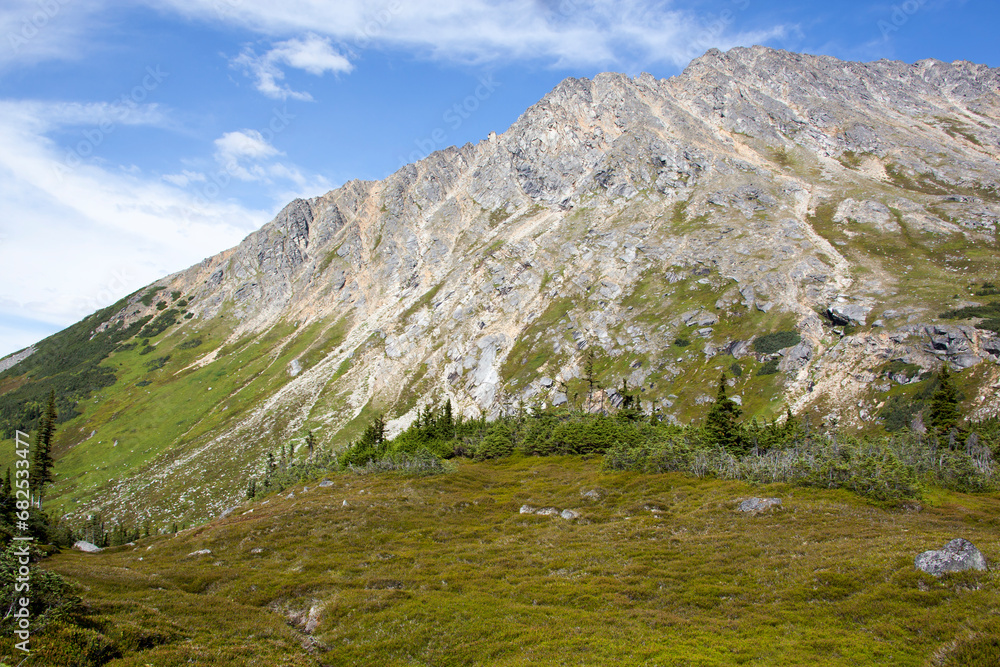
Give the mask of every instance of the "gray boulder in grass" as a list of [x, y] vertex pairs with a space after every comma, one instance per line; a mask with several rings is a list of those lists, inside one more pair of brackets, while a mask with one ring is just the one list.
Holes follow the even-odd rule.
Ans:
[[755, 498], [744, 499], [738, 507], [738, 511], [755, 514], [763, 512], [775, 507], [781, 507], [782, 503], [781, 499], [775, 498]]
[[934, 576], [940, 576], [948, 572], [960, 572], [970, 570], [978, 570], [982, 571], [987, 569], [986, 561], [980, 551], [970, 542], [962, 538], [950, 540], [942, 549], [925, 551], [915, 558], [915, 567]]

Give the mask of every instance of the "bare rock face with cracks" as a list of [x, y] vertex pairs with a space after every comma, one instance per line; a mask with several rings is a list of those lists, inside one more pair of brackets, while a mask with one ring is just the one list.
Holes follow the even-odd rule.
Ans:
[[[183, 477], [185, 498], [209, 517], [233, 502], [268, 450], [313, 428], [328, 442], [375, 411], [387, 414], [391, 431], [406, 427], [423, 406], [449, 400], [464, 415], [495, 414], [523, 403], [585, 405], [578, 386], [589, 354], [602, 373], [602, 405], [614, 406], [622, 380], [640, 392], [640, 406], [680, 421], [700, 418], [721, 370], [738, 365], [744, 372], [730, 384], [748, 414], [781, 414], [787, 406], [856, 427], [876, 418], [891, 389], [941, 367], [976, 368], [976, 416], [995, 415], [1000, 407], [1000, 337], [970, 321], [941, 319], [941, 313], [977, 303], [973, 284], [997, 275], [1000, 212], [1000, 70], [967, 62], [851, 62], [757, 47], [708, 52], [671, 79], [610, 73], [562, 82], [500, 135], [436, 152], [378, 182], [352, 181], [322, 196], [293, 202], [238, 246], [152, 285], [185, 295], [191, 315], [163, 334], [163, 348], [215, 326], [225, 334], [178, 373], [193, 373], [223, 363], [245, 341], [269, 337], [268, 370], [281, 369], [257, 400], [229, 418], [218, 414], [258, 379], [249, 373], [239, 391], [199, 397], [218, 406], [211, 425], [168, 434], [163, 453], [124, 475], [105, 507], [121, 511], [153, 485], [168, 487]], [[142, 302], [143, 289], [103, 327], [126, 325], [157, 310]], [[795, 331], [797, 343], [762, 353], [753, 341], [774, 331]], [[81, 427], [82, 434], [109, 428], [98, 420]], [[755, 373], [775, 360], [777, 372]], [[227, 473], [206, 479], [208, 469]]]

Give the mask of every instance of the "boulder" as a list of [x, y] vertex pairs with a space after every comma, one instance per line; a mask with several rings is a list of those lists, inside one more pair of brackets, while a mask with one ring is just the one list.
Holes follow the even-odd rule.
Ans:
[[831, 319], [838, 325], [865, 325], [867, 315], [870, 310], [870, 308], [857, 304], [837, 304], [828, 308], [828, 313]]
[[327, 479], [325, 479], [320, 482], [318, 486], [322, 488], [325, 488], [333, 486], [333, 482]]
[[577, 512], [573, 510], [568, 509], [564, 509], [560, 514], [561, 518], [567, 520], [571, 520], [579, 518], [581, 515]]
[[940, 576], [948, 572], [958, 572], [970, 570], [978, 570], [983, 571], [987, 569], [986, 561], [980, 551], [970, 542], [962, 538], [955, 538], [939, 549], [926, 551], [917, 556], [915, 560], [915, 567], [934, 576]]
[[761, 498], [756, 497], [742, 500], [737, 511], [754, 514], [758, 514], [766, 511], [772, 508], [781, 507], [782, 503], [781, 499], [775, 498]]
[[188, 557], [193, 557], [207, 555], [211, 555], [212, 551], [208, 549], [201, 549], [188, 554]]
[[779, 364], [779, 369], [783, 372], [791, 372], [796, 371], [805, 366], [808, 361], [812, 357], [813, 349], [809, 341], [804, 340], [784, 352], [784, 357]]
[[101, 548], [87, 541], [79, 540], [74, 543], [72, 548], [83, 552], [90, 553], [97, 553], [103, 550]]

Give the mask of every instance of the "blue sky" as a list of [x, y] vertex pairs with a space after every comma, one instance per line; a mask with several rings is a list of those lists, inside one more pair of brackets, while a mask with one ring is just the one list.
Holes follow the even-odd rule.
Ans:
[[483, 139], [491, 131], [502, 132], [527, 108], [567, 76], [587, 77], [608, 70], [671, 76], [707, 49], [757, 44], [854, 60], [939, 58], [1000, 65], [996, 41], [1000, 12], [995, 0], [908, 0], [894, 3], [853, 1], [817, 3], [752, 0], [665, 1], [543, 0], [367, 0], [5, 0], [0, 8], [0, 357], [68, 325], [144, 285], [234, 245], [296, 196], [317, 196], [353, 178], [379, 179], [435, 149]]

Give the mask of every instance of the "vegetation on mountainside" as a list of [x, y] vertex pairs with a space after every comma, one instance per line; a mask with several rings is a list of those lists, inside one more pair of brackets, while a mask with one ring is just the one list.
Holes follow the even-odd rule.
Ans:
[[992, 331], [996, 333], [1000, 333], [1000, 301], [994, 301], [988, 304], [979, 306], [971, 306], [950, 310], [940, 314], [941, 318], [946, 319], [964, 319], [981, 318], [975, 326], [980, 329]]
[[38, 343], [33, 354], [12, 368], [0, 373], [0, 383], [10, 382], [16, 387], [0, 395], [0, 437], [7, 439], [12, 438], [15, 430], [28, 431], [41, 414], [49, 395], [54, 391], [60, 424], [80, 414], [76, 405], [99, 389], [113, 385], [116, 381], [114, 370], [100, 364], [116, 349], [120, 349], [147, 324], [149, 318], [142, 318], [125, 327], [113, 325], [97, 333], [93, 332], [98, 324], [107, 321], [125, 305], [123, 300]]
[[[932, 387], [926, 409], [930, 433], [910, 431], [856, 437], [837, 432], [836, 424], [812, 424], [808, 415], [798, 420], [789, 413], [784, 420], [740, 422], [741, 408], [727, 396], [725, 374], [720, 379], [717, 395], [702, 425], [679, 426], [643, 416], [633, 405], [614, 414], [594, 414], [566, 409], [521, 408], [494, 421], [455, 419], [449, 402], [436, 409], [424, 408], [410, 427], [391, 440], [385, 437], [385, 422], [377, 415], [360, 438], [338, 455], [328, 452], [294, 462], [292, 454], [269, 455], [264, 476], [251, 482], [261, 495], [285, 488], [331, 470], [408, 470], [413, 473], [434, 474], [448, 470], [438, 459], [468, 458], [480, 461], [511, 456], [604, 455], [607, 467], [655, 472], [678, 471], [701, 477], [848, 489], [879, 502], [896, 502], [921, 496], [928, 488], [940, 487], [966, 492], [994, 491], [1000, 486], [1000, 470], [995, 461], [1000, 455], [1000, 420], [992, 419], [961, 427], [957, 393], [945, 368]], [[623, 403], [632, 397], [623, 387]]]

